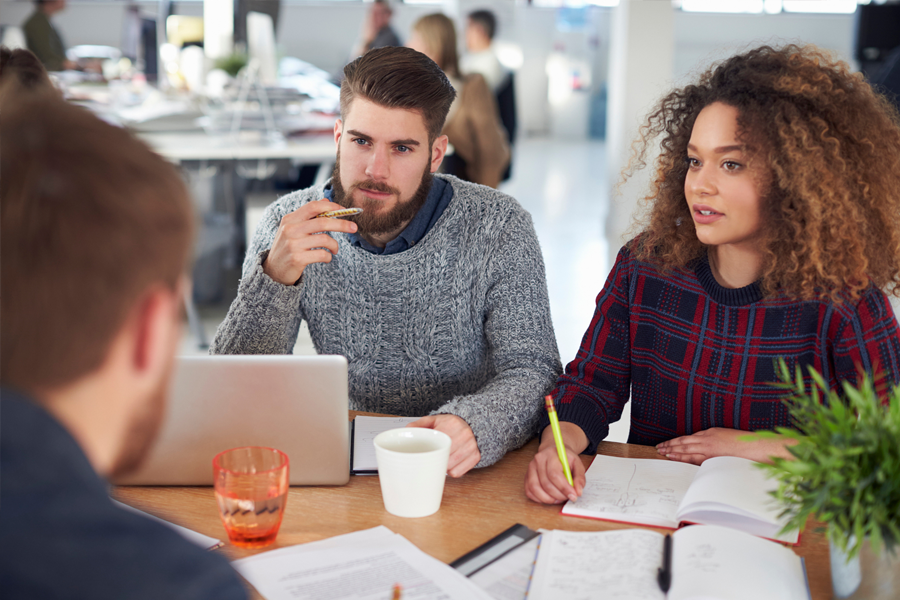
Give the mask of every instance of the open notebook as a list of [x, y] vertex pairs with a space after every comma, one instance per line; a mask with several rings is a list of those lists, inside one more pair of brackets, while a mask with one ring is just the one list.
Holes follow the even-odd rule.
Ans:
[[561, 512], [566, 515], [585, 517], [675, 529], [685, 522], [724, 526], [765, 538], [795, 544], [799, 538], [798, 530], [780, 534], [786, 520], [779, 516], [782, 509], [769, 494], [778, 485], [752, 461], [735, 457], [718, 457], [707, 460], [700, 466], [666, 460], [644, 459], [631, 459], [597, 455], [586, 474], [586, 485], [582, 496], [575, 502], [568, 501]]
[[671, 588], [666, 593], [660, 588], [657, 575], [663, 561], [664, 535], [653, 531], [638, 529], [597, 532], [577, 532], [556, 530], [543, 533], [532, 580], [527, 593], [528, 600], [567, 600], [574, 598], [613, 600], [680, 600], [705, 598], [728, 598], [732, 600], [808, 600], [809, 592], [803, 561], [789, 548], [731, 529], [713, 526], [691, 526], [680, 529], [672, 535]]

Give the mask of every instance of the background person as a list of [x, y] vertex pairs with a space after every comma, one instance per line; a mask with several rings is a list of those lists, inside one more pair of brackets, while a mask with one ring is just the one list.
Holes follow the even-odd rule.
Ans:
[[27, 48], [36, 55], [48, 71], [59, 71], [69, 69], [75, 69], [78, 65], [66, 58], [66, 47], [59, 33], [50, 21], [50, 17], [65, 9], [67, 0], [35, 0], [35, 10], [22, 26], [26, 39]]
[[113, 505], [105, 478], [126, 473], [141, 462], [156, 435], [165, 407], [165, 394], [180, 330], [182, 300], [192, 235], [192, 207], [177, 170], [122, 129], [108, 125], [81, 108], [66, 104], [54, 93], [5, 92], [0, 110], [0, 199], [0, 396], [0, 538], [0, 580], [5, 600], [42, 598], [135, 599], [181, 598], [244, 599], [244, 589], [227, 561], [190, 543], [168, 527]]
[[507, 70], [501, 64], [493, 46], [493, 39], [496, 32], [497, 24], [495, 15], [490, 10], [478, 10], [470, 13], [467, 17], [465, 35], [465, 41], [467, 53], [463, 55], [461, 62], [462, 71], [466, 73], [476, 73], [481, 74], [494, 94], [498, 92], [508, 74]]
[[373, 0], [364, 22], [361, 36], [352, 54], [354, 58], [363, 54], [373, 49], [385, 47], [402, 46], [401, 41], [390, 24], [393, 12], [388, 0]]
[[460, 72], [457, 48], [457, 39], [454, 23], [445, 15], [437, 13], [421, 17], [414, 25], [408, 46], [425, 54], [441, 67], [459, 94], [451, 108], [442, 132], [447, 137], [454, 150], [445, 163], [444, 171], [466, 180], [496, 188], [499, 184], [510, 160], [510, 150], [506, 134], [501, 126], [495, 98], [482, 76], [478, 74], [464, 75]]
[[[542, 256], [530, 215], [512, 198], [485, 187], [435, 174], [445, 154], [448, 139], [439, 133], [456, 92], [437, 64], [419, 52], [403, 47], [374, 49], [345, 67], [341, 91], [341, 119], [335, 124], [336, 165], [330, 182], [285, 196], [268, 207], [248, 250], [238, 294], [210, 347], [213, 354], [288, 354], [294, 347], [301, 321], [306, 321], [317, 353], [345, 355], [349, 364], [350, 409], [422, 417], [415, 425], [443, 430], [453, 439], [448, 474], [458, 477], [473, 467], [490, 465], [533, 436], [543, 398], [561, 371], [551, 319]], [[365, 212], [351, 220], [315, 218], [318, 214], [346, 206], [362, 207]]]
[[620, 251], [578, 352], [553, 392], [575, 480], [574, 490], [566, 481], [548, 427], [525, 478], [526, 495], [536, 502], [555, 503], [578, 497], [584, 484], [584, 469], [577, 453], [593, 453], [631, 396], [630, 443], [653, 445], [669, 459], [698, 464], [713, 456], [739, 456], [758, 461], [789, 455], [782, 439], [742, 441], [743, 432], [792, 426], [781, 389], [774, 387], [776, 359], [783, 357], [792, 373], [798, 366], [810, 387], [809, 366], [817, 370], [832, 389], [844, 381], [856, 382], [861, 368], [883, 386], [900, 380], [900, 331], [884, 290], [900, 293], [900, 119], [895, 108], [858, 74], [813, 47], [762, 47], [729, 59], [704, 73], [696, 83], [669, 93], [650, 114], [643, 142], [644, 151], [659, 134], [663, 137], [644, 231]]

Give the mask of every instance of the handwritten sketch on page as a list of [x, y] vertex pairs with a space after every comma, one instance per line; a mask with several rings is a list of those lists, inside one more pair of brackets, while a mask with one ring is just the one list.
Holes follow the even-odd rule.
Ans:
[[598, 455], [587, 472], [587, 482], [582, 497], [566, 506], [565, 514], [583, 514], [579, 511], [605, 512], [614, 521], [618, 515], [641, 516], [641, 522], [666, 527], [677, 527], [676, 512], [697, 470], [696, 466], [666, 461], [635, 460]]

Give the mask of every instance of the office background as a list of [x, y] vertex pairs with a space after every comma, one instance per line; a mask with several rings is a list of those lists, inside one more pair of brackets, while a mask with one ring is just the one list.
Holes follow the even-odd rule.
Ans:
[[[466, 13], [486, 7], [497, 15], [499, 24], [495, 41], [515, 70], [519, 135], [513, 154], [512, 178], [500, 186], [532, 213], [545, 258], [554, 324], [564, 364], [573, 358], [615, 254], [632, 222], [635, 202], [647, 178], [638, 177], [614, 195], [614, 188], [640, 119], [655, 99], [674, 85], [683, 83], [710, 63], [747, 47], [764, 43], [811, 43], [832, 51], [858, 69], [854, 54], [857, 16], [852, 13], [784, 12], [781, 0], [756, 0], [756, 5], [781, 12], [733, 13], [687, 11], [666, 0], [632, 0], [617, 6], [544, 6], [507, 0], [447, 0], [443, 2], [393, 3], [395, 32], [405, 41], [416, 18], [440, 10], [455, 19], [462, 46]], [[279, 56], [296, 56], [332, 74], [339, 73], [360, 33], [370, 3], [347, 0], [322, 1], [282, 0], [275, 34]], [[136, 5], [146, 16], [158, 13], [158, 3], [109, 0], [69, 0], [67, 8], [52, 18], [68, 46], [95, 44], [121, 47], [128, 8]], [[199, 300], [198, 306], [205, 335], [211, 336], [236, 292], [240, 257], [226, 256], [212, 269], [221, 269], [221, 292]], [[0, 0], [0, 26], [19, 26], [34, 9], [29, 0]], [[174, 15], [203, 16], [202, 0], [185, 0], [171, 3]], [[247, 211], [257, 210], [282, 192], [269, 190], [248, 198]], [[626, 441], [628, 415], [611, 429], [610, 440]], [[203, 353], [190, 329], [181, 348], [183, 353]], [[705, 3], [709, 7], [754, 5], [754, 0], [721, 0]], [[304, 329], [294, 352], [314, 353]], [[846, 9], [848, 2], [840, 0], [819, 4], [828, 8]]]

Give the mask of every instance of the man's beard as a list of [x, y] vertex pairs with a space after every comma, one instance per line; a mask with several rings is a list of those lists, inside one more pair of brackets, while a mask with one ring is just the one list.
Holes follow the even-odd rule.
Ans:
[[382, 209], [383, 202], [371, 199], [364, 196], [355, 203], [353, 193], [361, 188], [384, 193], [392, 193], [399, 197], [400, 191], [383, 183], [367, 180], [354, 182], [347, 191], [343, 188], [340, 175], [340, 151], [338, 150], [331, 181], [334, 194], [334, 202], [347, 208], [356, 207], [363, 209], [363, 213], [347, 218], [357, 224], [359, 234], [363, 236], [372, 235], [381, 235], [399, 231], [400, 227], [412, 220], [424, 204], [431, 189], [434, 175], [430, 172], [430, 160], [426, 165], [420, 184], [410, 199], [405, 201], [401, 200], [397, 205], [388, 211]]
[[110, 478], [114, 479], [135, 471], [142, 464], [158, 435], [164, 417], [172, 366], [170, 365], [165, 376], [160, 382], [157, 388], [145, 402], [139, 414], [133, 416], [128, 428], [123, 446], [110, 472]]

